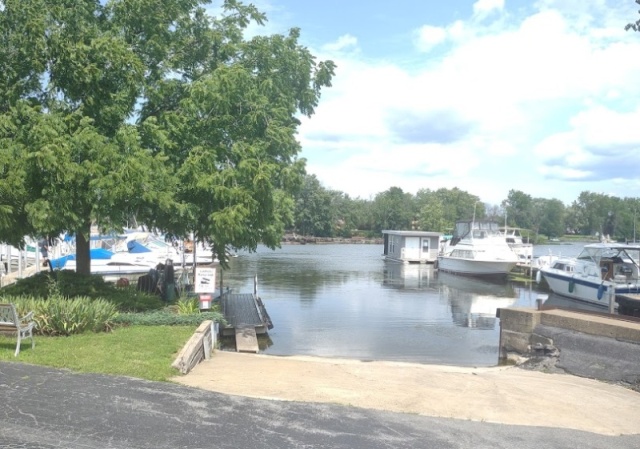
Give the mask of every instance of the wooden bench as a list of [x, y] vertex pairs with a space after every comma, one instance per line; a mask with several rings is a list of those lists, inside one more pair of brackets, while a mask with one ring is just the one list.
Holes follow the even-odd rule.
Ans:
[[0, 303], [0, 334], [7, 333], [17, 334], [17, 343], [16, 350], [14, 355], [17, 357], [20, 351], [21, 339], [31, 338], [32, 349], [36, 346], [33, 337], [33, 328], [35, 324], [32, 320], [33, 312], [30, 312], [23, 317], [19, 317], [14, 304], [10, 303]]

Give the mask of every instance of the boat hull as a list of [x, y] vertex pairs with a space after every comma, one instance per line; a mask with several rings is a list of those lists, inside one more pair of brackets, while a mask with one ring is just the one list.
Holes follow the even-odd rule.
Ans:
[[640, 293], [640, 286], [634, 283], [620, 284], [608, 282], [604, 282], [600, 279], [595, 277], [588, 278], [577, 275], [569, 275], [555, 272], [551, 269], [546, 268], [541, 270], [542, 275], [552, 291], [556, 294], [577, 300], [606, 307], [610, 305], [612, 285], [616, 288], [614, 295], [634, 293]]
[[438, 259], [438, 270], [461, 275], [491, 277], [505, 277], [513, 270], [516, 265], [517, 261], [488, 261], [456, 258], [448, 256], [440, 256]]
[[[97, 261], [91, 260], [91, 274], [95, 274], [105, 276], [112, 275], [140, 275], [149, 273], [150, 270], [156, 268], [156, 266], [146, 265], [127, 264], [125, 263], [120, 264], [118, 263], [107, 263], [110, 261]], [[75, 271], [76, 269], [76, 260], [70, 260], [60, 269]]]

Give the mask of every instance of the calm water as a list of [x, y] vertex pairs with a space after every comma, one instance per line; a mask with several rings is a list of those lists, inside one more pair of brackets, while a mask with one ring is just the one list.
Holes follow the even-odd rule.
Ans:
[[[280, 355], [302, 355], [447, 364], [470, 366], [492, 366], [498, 363], [499, 320], [495, 316], [497, 308], [517, 306], [535, 307], [537, 294], [548, 292], [508, 282], [493, 283], [434, 271], [432, 265], [406, 265], [382, 261], [382, 245], [286, 245], [275, 251], [262, 247], [255, 253], [242, 253], [231, 261], [230, 269], [223, 272], [223, 284], [237, 292], [252, 292], [254, 275], [258, 276], [258, 291], [274, 324], [268, 339], [262, 342], [261, 353]], [[569, 246], [535, 247], [535, 255], [561, 252], [566, 255], [575, 255], [583, 245]], [[564, 302], [561, 298], [550, 295], [549, 302]]]

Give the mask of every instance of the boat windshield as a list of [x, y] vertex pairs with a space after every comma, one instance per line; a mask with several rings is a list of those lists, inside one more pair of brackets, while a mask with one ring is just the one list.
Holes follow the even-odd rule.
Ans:
[[622, 256], [624, 262], [631, 263], [638, 265], [640, 262], [640, 248], [635, 248], [631, 249], [626, 249], [621, 252], [621, 258]]
[[577, 258], [578, 260], [593, 261], [600, 266], [601, 259], [615, 260], [619, 262], [632, 263], [630, 264], [638, 265], [640, 261], [640, 248], [636, 247], [630, 248], [618, 247], [586, 246]]
[[499, 226], [496, 222], [482, 221], [457, 221], [454, 232], [454, 238], [462, 239], [471, 233], [474, 238], [480, 238], [497, 235], [501, 235], [500, 232]]

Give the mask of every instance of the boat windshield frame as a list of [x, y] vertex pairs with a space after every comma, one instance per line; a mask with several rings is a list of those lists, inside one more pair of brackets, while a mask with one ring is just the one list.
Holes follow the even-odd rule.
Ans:
[[[640, 246], [635, 245], [633, 246], [616, 246], [595, 244], [585, 246], [576, 259], [584, 261], [592, 261], [599, 267], [602, 259], [611, 259], [620, 258], [622, 262], [631, 263], [640, 268]], [[631, 254], [635, 252], [635, 257]]]

